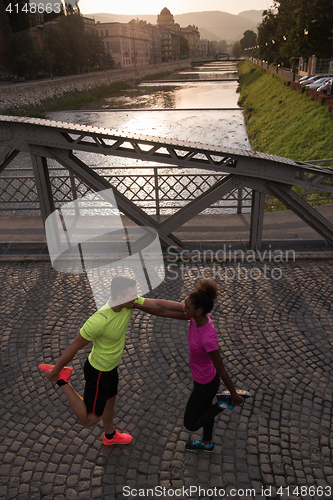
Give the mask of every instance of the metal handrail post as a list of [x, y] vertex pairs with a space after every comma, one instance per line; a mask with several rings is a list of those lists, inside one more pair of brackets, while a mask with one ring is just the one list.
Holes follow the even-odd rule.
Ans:
[[156, 211], [157, 221], [160, 222], [160, 204], [159, 193], [158, 174], [158, 167], [154, 167], [154, 179], [155, 193]]
[[241, 214], [242, 212], [243, 192], [243, 188], [241, 187], [238, 188], [237, 199], [237, 214]]

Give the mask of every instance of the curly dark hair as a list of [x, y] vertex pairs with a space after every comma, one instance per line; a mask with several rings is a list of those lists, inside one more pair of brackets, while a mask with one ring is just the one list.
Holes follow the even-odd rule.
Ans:
[[208, 279], [202, 279], [196, 284], [196, 288], [189, 296], [191, 302], [196, 309], [202, 308], [204, 314], [208, 314], [213, 309], [214, 303], [218, 295], [218, 287], [214, 280]]

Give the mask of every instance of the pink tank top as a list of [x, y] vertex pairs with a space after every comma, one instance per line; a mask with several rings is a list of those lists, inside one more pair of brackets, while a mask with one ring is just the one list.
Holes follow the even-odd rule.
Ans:
[[197, 329], [196, 322], [191, 318], [188, 334], [189, 356], [189, 362], [192, 375], [194, 381], [201, 384], [208, 384], [213, 380], [216, 374], [216, 370], [212, 361], [208, 353], [219, 349], [217, 335], [216, 331], [211, 321], [211, 319], [208, 315], [209, 322], [201, 327]]

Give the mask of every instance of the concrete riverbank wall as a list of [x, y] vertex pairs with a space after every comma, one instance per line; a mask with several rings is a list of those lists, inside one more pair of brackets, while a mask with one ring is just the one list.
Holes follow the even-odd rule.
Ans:
[[146, 77], [155, 74], [165, 72], [171, 72], [190, 67], [192, 61], [188, 58], [187, 60], [168, 63], [119, 69], [62, 77], [40, 81], [36, 81], [21, 83], [16, 83], [0, 86], [0, 113], [10, 109], [15, 110], [33, 108], [43, 108], [43, 104], [52, 103], [62, 100], [65, 94], [73, 94], [77, 92], [85, 92], [117, 82], [124, 81], [129, 83]]

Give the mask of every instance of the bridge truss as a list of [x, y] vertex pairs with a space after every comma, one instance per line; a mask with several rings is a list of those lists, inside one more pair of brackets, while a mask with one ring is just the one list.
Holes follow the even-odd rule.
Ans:
[[[39, 119], [31, 119], [19, 117], [0, 116], [0, 143], [3, 147], [0, 153], [0, 173], [12, 162], [19, 152], [30, 153], [43, 221], [55, 210], [50, 184], [47, 160], [52, 159], [95, 191], [112, 188], [120, 211], [130, 218], [136, 224], [152, 227], [158, 231], [162, 246], [174, 245], [181, 249], [184, 245], [173, 233], [186, 222], [239, 186], [253, 189], [252, 199], [250, 233], [249, 241], [251, 249], [260, 250], [262, 242], [265, 194], [270, 194], [278, 199], [311, 227], [329, 243], [333, 246], [333, 225], [293, 191], [292, 186], [311, 188], [317, 191], [333, 193], [333, 171], [328, 167], [323, 167], [253, 151], [233, 149], [215, 149], [210, 145], [180, 141], [167, 141], [161, 138], [141, 135], [122, 135], [110, 130]], [[161, 222], [157, 221], [124, 195], [78, 157], [79, 152], [97, 153], [102, 155], [129, 158], [188, 169], [201, 169], [215, 172], [222, 176], [210, 188]]]

